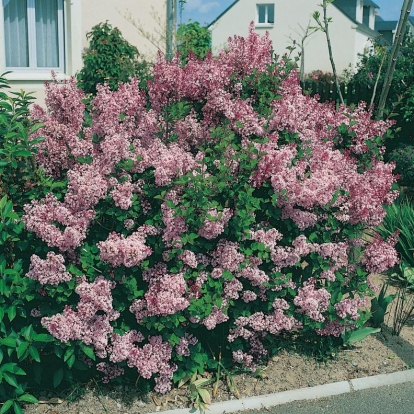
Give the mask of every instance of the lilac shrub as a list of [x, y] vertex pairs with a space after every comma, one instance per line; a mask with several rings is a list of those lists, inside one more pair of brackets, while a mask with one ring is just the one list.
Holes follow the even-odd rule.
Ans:
[[385, 216], [384, 206], [395, 200], [393, 165], [382, 162], [383, 141], [391, 122], [371, 120], [372, 113], [362, 104], [355, 109], [324, 104], [302, 94], [296, 69], [287, 57], [273, 57], [268, 36], [259, 37], [250, 26], [248, 38], [230, 38], [228, 49], [199, 61], [194, 55], [183, 67], [178, 56], [169, 62], [160, 54], [147, 91], [140, 90], [136, 78], [113, 92], [106, 86], [97, 86], [97, 94], [86, 112], [83, 103], [84, 96], [74, 79], [47, 85], [47, 111], [37, 107], [32, 114], [45, 125], [35, 134], [47, 137], [39, 145], [38, 162], [51, 176], [66, 182], [65, 190], [25, 205], [24, 225], [51, 248], [46, 258], [34, 256], [27, 276], [38, 281], [45, 293], [44, 306], [40, 306], [43, 326], [60, 341], [78, 341], [91, 347], [98, 358], [97, 369], [103, 373], [105, 382], [129, 369], [146, 379], [154, 378], [156, 391], [167, 392], [175, 380], [218, 364], [212, 356], [222, 353], [224, 360], [254, 369], [277, 349], [283, 339], [323, 343], [328, 340], [340, 344], [341, 335], [364, 324], [369, 316], [365, 308], [365, 297], [373, 292], [367, 276], [372, 271], [383, 271], [397, 263], [393, 239], [364, 242], [363, 230], [379, 225]]

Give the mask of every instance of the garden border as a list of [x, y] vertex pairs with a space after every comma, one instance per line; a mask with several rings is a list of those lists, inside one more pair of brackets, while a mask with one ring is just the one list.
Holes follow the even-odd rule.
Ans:
[[[357, 391], [391, 385], [400, 384], [408, 382], [414, 382], [414, 369], [410, 369], [391, 373], [359, 378], [311, 387], [309, 387], [275, 393], [267, 394], [235, 400], [218, 402], [208, 406], [208, 414], [225, 414], [250, 409], [259, 409], [277, 406], [300, 400], [312, 400], [350, 393]], [[190, 408], [168, 410], [150, 414], [195, 414], [194, 406]]]

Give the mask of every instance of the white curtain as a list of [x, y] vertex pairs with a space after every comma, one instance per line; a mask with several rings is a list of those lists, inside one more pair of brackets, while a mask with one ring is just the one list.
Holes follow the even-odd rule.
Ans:
[[59, 53], [58, 49], [59, 45], [58, 40], [58, 0], [35, 0], [35, 17], [36, 39], [36, 51], [37, 67], [59, 67]]
[[27, 0], [3, 0], [4, 12], [5, 47], [6, 53], [6, 67], [29, 67], [29, 54], [27, 20]]

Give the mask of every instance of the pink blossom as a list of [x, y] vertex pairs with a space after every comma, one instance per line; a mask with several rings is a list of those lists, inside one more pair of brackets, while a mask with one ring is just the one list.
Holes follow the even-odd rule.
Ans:
[[384, 272], [399, 263], [399, 260], [397, 252], [394, 247], [397, 241], [398, 233], [391, 236], [385, 241], [376, 236], [372, 240], [365, 249], [364, 256], [361, 261], [371, 273], [380, 273]]
[[113, 200], [114, 200], [114, 204], [124, 210], [128, 210], [132, 205], [132, 198], [133, 194], [134, 186], [130, 181], [128, 181], [118, 184], [111, 190], [110, 194]]
[[248, 290], [247, 290], [242, 293], [242, 300], [246, 303], [253, 301], [257, 299], [257, 295], [255, 292]]
[[336, 309], [337, 314], [340, 318], [344, 319], [348, 316], [353, 320], [358, 320], [360, 316], [357, 311], [365, 306], [366, 306], [367, 302], [366, 298], [360, 299], [362, 298], [352, 299], [347, 298], [334, 305], [335, 311]]
[[195, 269], [198, 265], [196, 256], [194, 252], [188, 250], [184, 250], [182, 254], [179, 257], [185, 264], [191, 268]]
[[[38, 237], [42, 239], [51, 247], [58, 247], [61, 251], [65, 251], [79, 247], [86, 236], [86, 230], [95, 214], [94, 210], [73, 211], [62, 203], [57, 200], [56, 197], [49, 193], [41, 202], [34, 200], [29, 204], [24, 206], [25, 213], [22, 218], [28, 231], [34, 232]], [[55, 223], [65, 226], [64, 230], [60, 230]]]
[[238, 243], [222, 240], [221, 239], [217, 245], [217, 249], [213, 253], [213, 265], [228, 271], [233, 272], [238, 271], [240, 263], [244, 260], [244, 255], [238, 252]]
[[149, 287], [143, 298], [145, 299], [134, 300], [130, 307], [130, 311], [135, 314], [137, 321], [141, 322], [143, 318], [150, 316], [163, 316], [170, 315], [183, 310], [189, 306], [190, 302], [186, 295], [187, 286], [182, 274], [166, 274], [158, 279], [151, 279]]
[[102, 261], [110, 263], [114, 267], [120, 266], [122, 264], [126, 267], [131, 267], [139, 265], [145, 258], [152, 254], [152, 249], [145, 244], [145, 239], [148, 233], [153, 231], [148, 227], [142, 226], [129, 236], [127, 237], [113, 232], [108, 237], [106, 241], [97, 243], [97, 245], [100, 251], [100, 258]]
[[328, 308], [330, 301], [331, 294], [324, 288], [316, 289], [315, 281], [312, 277], [311, 279], [304, 283], [303, 287], [298, 289], [298, 294], [293, 301], [294, 305], [298, 307], [296, 312], [305, 314], [315, 321], [323, 322], [326, 318], [321, 314], [326, 311]]
[[234, 299], [238, 299], [239, 297], [239, 292], [243, 289], [243, 285], [242, 284], [237, 278], [233, 278], [231, 281], [225, 283], [224, 290], [224, 292], [227, 298]]
[[46, 256], [46, 260], [41, 259], [36, 255], [32, 255], [30, 259], [30, 265], [29, 270], [26, 276], [34, 280], [38, 280], [42, 284], [52, 284], [54, 285], [71, 280], [72, 276], [70, 273], [66, 272], [66, 268], [64, 264], [64, 260], [63, 256], [59, 254], [57, 255], [53, 252], [49, 251]]
[[333, 336], [337, 337], [341, 336], [343, 332], [344, 332], [346, 327], [345, 325], [341, 325], [339, 321], [336, 320], [332, 322], [328, 322], [323, 329], [318, 329], [316, 330], [317, 334], [324, 336], [332, 335]]
[[108, 383], [113, 379], [118, 377], [122, 375], [124, 375], [124, 369], [116, 365], [113, 365], [105, 362], [101, 362], [96, 365], [97, 370], [103, 373], [102, 383]]
[[180, 341], [178, 345], [176, 345], [176, 351], [178, 355], [187, 356], [191, 355], [190, 354], [189, 346], [191, 345], [195, 345], [198, 343], [198, 339], [192, 335], [187, 333], [183, 336], [185, 337], [180, 338]]
[[[199, 229], [198, 234], [202, 237], [209, 239], [213, 239], [223, 233], [225, 227], [232, 216], [231, 209], [226, 208], [221, 211], [217, 211], [217, 209], [211, 209], [207, 210], [207, 216], [201, 228]], [[208, 218], [210, 215], [213, 219]]]
[[[42, 325], [56, 338], [63, 342], [67, 342], [70, 340], [79, 340], [83, 342], [87, 345], [92, 345], [97, 355], [102, 358], [106, 358], [109, 335], [113, 333], [113, 328], [110, 323], [119, 317], [119, 312], [115, 311], [112, 306], [112, 301], [111, 290], [115, 287], [115, 283], [106, 280], [102, 277], [98, 277], [94, 282], [88, 283], [84, 281], [79, 284], [75, 290], [80, 295], [80, 300], [77, 306], [77, 313], [67, 305], [62, 314], [57, 314], [51, 317], [43, 317], [41, 321]], [[105, 314], [97, 314], [98, 311], [103, 311]]]
[[224, 314], [222, 310], [216, 306], [213, 306], [213, 308], [211, 312], [202, 322], [208, 330], [210, 330], [214, 329], [217, 325], [225, 322], [229, 319], [228, 315]]

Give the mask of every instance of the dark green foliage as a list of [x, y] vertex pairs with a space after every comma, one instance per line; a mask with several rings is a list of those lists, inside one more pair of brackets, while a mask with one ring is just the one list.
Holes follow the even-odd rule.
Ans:
[[[0, 408], [0, 414], [13, 412], [17, 414], [22, 413], [22, 404], [38, 402], [36, 398], [30, 393], [33, 387], [45, 386], [51, 388], [59, 385], [62, 380], [70, 380], [73, 375], [73, 369], [81, 369], [85, 367], [84, 363], [78, 360], [78, 355], [87, 354], [84, 349], [76, 344], [62, 344], [54, 339], [40, 324], [40, 318], [30, 314], [41, 305], [47, 309], [48, 301], [44, 291], [38, 283], [25, 276], [29, 266], [29, 260], [32, 253], [41, 254], [47, 250], [46, 245], [27, 233], [21, 220], [23, 205], [33, 199], [44, 195], [56, 187], [49, 178], [45, 178], [42, 170], [37, 167], [34, 158], [40, 138], [30, 141], [30, 135], [41, 126], [30, 120], [29, 115], [30, 102], [35, 98], [23, 91], [9, 94], [3, 90], [9, 87], [4, 73], [0, 78], [0, 124], [0, 326], [0, 401], [4, 403]], [[63, 357], [71, 352], [68, 358]]]
[[202, 26], [197, 22], [190, 22], [186, 24], [179, 24], [177, 32], [177, 50], [180, 54], [181, 59], [183, 63], [187, 62], [190, 53], [193, 53], [197, 58], [204, 59], [209, 51], [211, 51], [211, 33], [207, 27]]
[[413, 186], [414, 180], [414, 145], [401, 145], [390, 152], [388, 159], [396, 163], [395, 173], [400, 175], [398, 183], [402, 186]]
[[114, 28], [106, 22], [94, 26], [91, 31], [87, 34], [87, 38], [90, 42], [89, 50], [83, 57], [83, 67], [77, 75], [78, 85], [85, 93], [96, 94], [96, 85], [107, 83], [111, 90], [117, 90], [119, 83], [128, 82], [131, 78], [136, 76], [141, 80], [145, 81], [149, 76], [149, 64], [141, 59], [137, 48], [124, 39], [119, 28]]
[[[414, 63], [414, 39], [412, 35], [408, 33], [404, 38], [402, 47], [397, 62], [390, 89], [385, 106], [385, 113], [389, 116], [393, 113], [393, 118], [397, 121], [397, 125], [401, 128], [396, 140], [387, 146], [389, 152], [401, 143], [408, 143], [413, 139], [414, 110], [414, 71], [412, 70]], [[390, 50], [389, 45], [385, 45], [381, 43], [381, 38], [374, 41], [372, 50], [367, 54], [360, 56], [360, 62], [357, 67], [357, 73], [349, 80], [352, 82], [362, 86], [367, 86], [374, 92], [375, 84], [381, 67], [381, 70], [377, 85], [375, 98], [373, 103], [377, 108], [382, 88], [385, 74], [390, 56]]]

